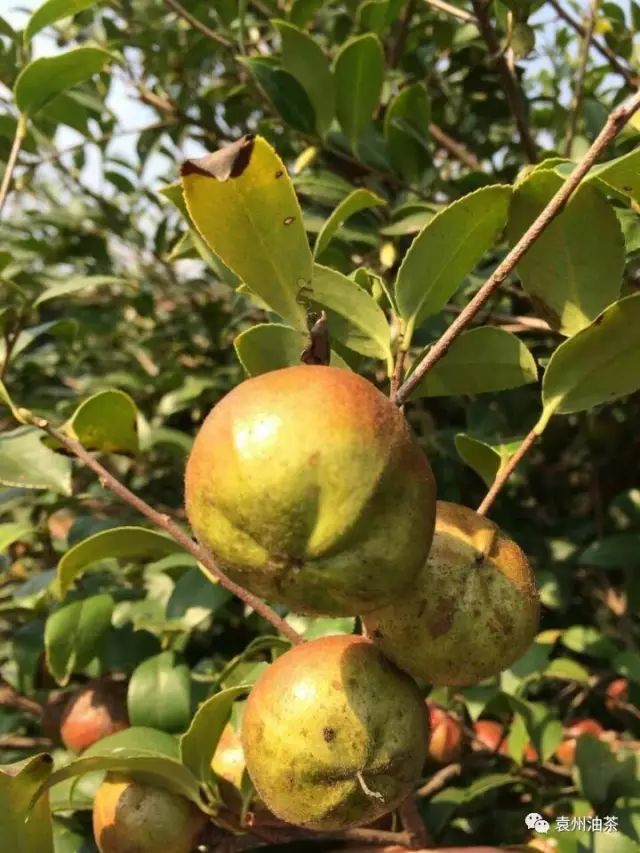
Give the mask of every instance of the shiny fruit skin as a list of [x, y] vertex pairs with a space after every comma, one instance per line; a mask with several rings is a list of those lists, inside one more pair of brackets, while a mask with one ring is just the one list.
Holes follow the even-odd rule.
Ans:
[[508, 755], [508, 749], [506, 741], [506, 732], [503, 724], [492, 720], [478, 720], [474, 727], [474, 748], [479, 749], [484, 749], [504, 755]]
[[241, 785], [242, 778], [245, 768], [245, 759], [240, 736], [228, 722], [218, 742], [214, 755], [211, 762], [211, 766], [217, 776], [239, 789]]
[[100, 853], [191, 853], [208, 818], [183, 797], [163, 789], [138, 782], [118, 774], [110, 774], [98, 789], [93, 810], [93, 831]]
[[440, 764], [448, 764], [456, 761], [462, 753], [463, 739], [462, 727], [457, 719], [435, 704], [429, 703], [428, 707], [431, 733], [429, 742], [428, 757], [433, 761]]
[[539, 606], [533, 573], [525, 556], [519, 547], [504, 535], [494, 523], [463, 506], [438, 501], [435, 533], [430, 555], [410, 595], [363, 617], [367, 632], [387, 656], [401, 668], [430, 684], [460, 686], [476, 683], [505, 669], [525, 651], [536, 634], [539, 617]]
[[587, 734], [592, 736], [598, 739], [604, 732], [603, 726], [595, 720], [589, 719], [585, 719], [574, 723], [564, 731], [565, 738], [558, 746], [555, 754], [558, 761], [563, 765], [570, 768], [574, 765], [577, 745], [577, 739], [581, 736]]
[[64, 710], [60, 730], [62, 740], [67, 749], [79, 753], [98, 741], [106, 737], [129, 727], [126, 698], [127, 688], [126, 683], [107, 680], [98, 680], [90, 683], [84, 688], [72, 696]]
[[423, 702], [415, 683], [386, 660], [373, 643], [361, 636], [331, 636], [296, 646], [271, 665], [256, 683], [249, 697], [243, 719], [242, 738], [248, 772], [262, 800], [273, 813], [289, 823], [317, 830], [335, 830], [370, 823], [402, 802], [411, 792], [420, 775], [427, 749], [428, 721]]
[[331, 367], [302, 365], [266, 373], [241, 383], [213, 408], [196, 437], [186, 470], [186, 509], [197, 538], [210, 549], [226, 572], [236, 581], [265, 599], [280, 602], [303, 614], [354, 615], [382, 605], [410, 587], [427, 556], [433, 533], [435, 510], [435, 484], [429, 464], [411, 436], [404, 417], [390, 401], [369, 382], [351, 371]]

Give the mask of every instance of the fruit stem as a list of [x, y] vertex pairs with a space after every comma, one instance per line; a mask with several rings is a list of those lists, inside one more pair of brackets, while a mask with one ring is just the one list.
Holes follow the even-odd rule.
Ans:
[[361, 771], [356, 771], [356, 777], [364, 793], [369, 797], [378, 799], [384, 803], [384, 796], [380, 793], [373, 790], [369, 788], [364, 780], [363, 775]]
[[492, 485], [487, 494], [478, 508], [477, 513], [480, 515], [485, 516], [491, 508], [496, 498], [517, 466], [533, 445], [539, 434], [535, 426], [525, 438], [518, 449], [509, 459], [505, 466], [500, 469]]

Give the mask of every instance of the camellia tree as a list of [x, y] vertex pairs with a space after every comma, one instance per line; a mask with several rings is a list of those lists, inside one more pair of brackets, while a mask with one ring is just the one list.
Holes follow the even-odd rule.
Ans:
[[48, 0], [0, 19], [0, 212], [0, 847], [25, 853], [182, 853], [270, 848], [629, 853], [640, 849], [640, 481], [640, 404], [640, 72], [636, 72], [640, 3], [591, 0], [253, 0], [180, 3], [176, 0]]

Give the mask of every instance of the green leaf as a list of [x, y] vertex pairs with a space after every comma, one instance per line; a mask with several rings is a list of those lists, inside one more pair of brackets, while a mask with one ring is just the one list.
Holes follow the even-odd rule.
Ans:
[[310, 285], [312, 274], [312, 259], [303, 224], [301, 209], [284, 165], [272, 147], [262, 138], [246, 137], [237, 144], [196, 161], [188, 161], [183, 168], [182, 180], [186, 202], [192, 220], [211, 249], [257, 294], [277, 313], [300, 331], [306, 331], [306, 312], [298, 297], [300, 289]]
[[33, 527], [29, 525], [17, 523], [8, 523], [4, 524], [0, 524], [0, 554], [7, 550], [13, 543], [21, 539], [32, 531]]
[[640, 569], [640, 533], [620, 533], [595, 541], [580, 554], [580, 565], [609, 569], [614, 568], [629, 569], [633, 570]]
[[640, 327], [640, 292], [620, 300], [609, 307], [590, 325], [556, 349], [549, 362], [543, 380], [542, 393], [544, 412], [541, 427], [554, 414], [569, 414], [590, 409], [603, 403], [611, 401], [640, 389], [640, 337], [637, 332]]
[[356, 151], [358, 141], [362, 133], [371, 121], [374, 112], [379, 104], [384, 76], [384, 53], [380, 40], [373, 34], [369, 33], [349, 39], [340, 49], [335, 60], [336, 113], [338, 120], [350, 143], [352, 150]]
[[63, 427], [63, 431], [80, 442], [86, 449], [110, 453], [136, 454], [139, 449], [137, 422], [138, 414], [134, 401], [124, 392], [117, 390], [108, 390], [97, 393], [81, 404]]
[[52, 772], [53, 760], [48, 754], [38, 754], [16, 764], [0, 766], [0, 837], [5, 850], [14, 850], [23, 853], [54, 853], [51, 817], [47, 795], [39, 798], [32, 809], [35, 795]]
[[113, 285], [123, 285], [127, 283], [125, 279], [113, 276], [101, 275], [94, 276], [74, 276], [61, 282], [57, 282], [47, 287], [38, 295], [33, 304], [36, 307], [48, 301], [79, 292], [83, 290], [97, 287]]
[[24, 425], [12, 431], [0, 433], [0, 482], [4, 485], [35, 489], [45, 489], [65, 495], [71, 495], [71, 461], [45, 447], [41, 440], [43, 434], [40, 430]]
[[[12, 358], [14, 358], [28, 348], [38, 339], [43, 336], [54, 336], [69, 339], [73, 338], [79, 326], [75, 320], [62, 318], [47, 322], [25, 329], [19, 334], [15, 343], [12, 349]], [[4, 359], [6, 351], [4, 341], [0, 345], [0, 360]]]
[[576, 744], [575, 773], [577, 787], [581, 794], [592, 803], [597, 805], [606, 802], [611, 785], [621, 768], [621, 764], [617, 760], [608, 744], [590, 735], [586, 734], [579, 737]]
[[[612, 207], [600, 192], [592, 186], [582, 185], [573, 195], [562, 213], [553, 221], [520, 261], [517, 268], [524, 287], [536, 301], [551, 325], [566, 335], [573, 335], [589, 324], [604, 308], [619, 297], [625, 260], [624, 241], [620, 225]], [[535, 171], [515, 189], [509, 216], [508, 235], [513, 246], [564, 183], [554, 171]]]
[[181, 732], [188, 726], [191, 715], [190, 669], [183, 663], [177, 664], [174, 652], [163, 652], [146, 660], [136, 668], [129, 683], [127, 700], [129, 716], [132, 725], [155, 728], [169, 732]]
[[166, 612], [167, 619], [178, 619], [188, 617], [190, 611], [209, 613], [220, 610], [230, 599], [233, 595], [197, 566], [195, 566], [186, 572], [179, 578], [167, 603]]
[[247, 67], [270, 102], [285, 122], [293, 128], [303, 133], [310, 134], [314, 133], [316, 126], [316, 117], [313, 105], [305, 89], [297, 79], [287, 71], [277, 67], [269, 57], [240, 57], [239, 61]]
[[[254, 376], [271, 371], [300, 364], [302, 353], [309, 343], [309, 336], [282, 324], [271, 323], [253, 326], [236, 337], [234, 343], [238, 359], [249, 376]], [[334, 366], [349, 369], [343, 360], [332, 350], [330, 364]]]
[[107, 61], [111, 58], [109, 53], [100, 48], [87, 46], [77, 48], [55, 56], [38, 58], [29, 63], [20, 73], [15, 83], [14, 92], [16, 105], [22, 113], [31, 116], [36, 113], [58, 94], [88, 79], [96, 73], [102, 70]]
[[333, 211], [324, 223], [315, 243], [314, 252], [314, 257], [318, 257], [329, 244], [336, 232], [345, 221], [353, 215], [362, 210], [386, 204], [385, 200], [366, 189], [360, 188], [350, 193]]
[[589, 671], [572, 659], [566, 658], [555, 658], [549, 664], [544, 673], [545, 676], [564, 680], [573, 681], [584, 684], [588, 684], [590, 679]]
[[97, 0], [47, 0], [35, 10], [31, 16], [24, 31], [24, 38], [25, 42], [30, 41], [38, 32], [61, 19], [73, 16], [79, 12], [91, 7]]
[[80, 542], [65, 553], [57, 566], [57, 582], [60, 595], [64, 595], [75, 579], [94, 563], [105, 559], [114, 558], [129, 562], [149, 562], [183, 550], [175, 541], [164, 535], [141, 527], [125, 526], [102, 531]]
[[181, 760], [200, 782], [206, 783], [212, 780], [211, 762], [223, 730], [230, 717], [233, 701], [250, 690], [250, 686], [240, 685], [222, 691], [208, 699], [199, 706], [188, 729], [180, 740]]
[[462, 333], [453, 343], [446, 354], [414, 389], [411, 398], [484, 393], [502, 391], [537, 381], [537, 369], [534, 358], [527, 348], [515, 335], [497, 327], [478, 327]]
[[82, 671], [96, 655], [99, 644], [106, 630], [110, 627], [114, 604], [112, 596], [101, 594], [65, 605], [49, 616], [45, 626], [45, 645], [47, 664], [49, 670], [59, 684], [66, 685], [72, 673]]
[[392, 99], [386, 109], [384, 123], [384, 134], [390, 157], [394, 169], [411, 181], [418, 179], [429, 162], [429, 156], [425, 141], [429, 138], [429, 129], [431, 114], [430, 103], [425, 84], [418, 82], [404, 88]]
[[389, 325], [383, 311], [370, 294], [354, 281], [335, 270], [315, 263], [312, 283], [309, 294], [310, 300], [315, 306], [326, 310], [330, 340], [334, 338], [347, 347], [363, 355], [390, 361], [391, 357]]
[[398, 310], [407, 323], [405, 346], [409, 343], [413, 329], [420, 326], [425, 319], [441, 310], [462, 282], [496, 241], [506, 222], [511, 190], [508, 186], [496, 185], [483, 188], [460, 199], [448, 206], [434, 217], [430, 221], [415, 238], [405, 256], [398, 272], [395, 288]]
[[320, 135], [324, 136], [330, 127], [335, 111], [335, 96], [333, 75], [327, 58], [317, 42], [306, 33], [292, 24], [282, 20], [273, 21], [280, 34], [282, 43], [282, 67], [300, 83], [306, 92], [315, 112], [316, 128]]
[[460, 433], [455, 436], [455, 446], [458, 453], [465, 463], [479, 475], [488, 488], [492, 485], [503, 461], [500, 453], [493, 447], [487, 443], [464, 433]]
[[640, 202], [640, 147], [639, 147], [622, 156], [594, 167], [587, 175], [586, 182], [593, 181], [597, 184], [598, 181], [602, 181], [609, 186], [628, 196], [636, 202]]
[[23, 424], [25, 423], [23, 416], [10, 396], [8, 391], [1, 379], [0, 381], [0, 403], [8, 408], [16, 421]]

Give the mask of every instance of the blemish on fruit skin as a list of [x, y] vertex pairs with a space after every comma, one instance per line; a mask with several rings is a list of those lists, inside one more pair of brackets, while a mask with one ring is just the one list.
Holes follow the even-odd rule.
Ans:
[[282, 177], [284, 173], [283, 170], [277, 170], [275, 173], [275, 178], [278, 179]]
[[336, 733], [334, 729], [330, 727], [325, 727], [323, 730], [323, 737], [325, 742], [329, 743], [335, 739]]
[[292, 216], [288, 216], [283, 220], [283, 224], [287, 226], [293, 223], [295, 219], [296, 218]]

